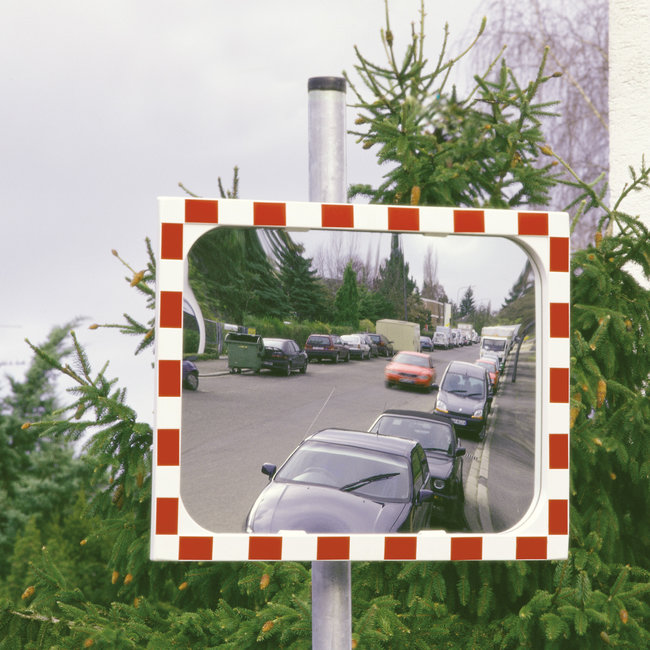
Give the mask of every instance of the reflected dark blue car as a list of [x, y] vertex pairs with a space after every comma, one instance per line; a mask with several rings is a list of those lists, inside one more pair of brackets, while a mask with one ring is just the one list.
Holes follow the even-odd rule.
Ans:
[[269, 476], [269, 483], [260, 494], [250, 510], [245, 523], [247, 533], [276, 533], [287, 530], [297, 530], [309, 533], [369, 533], [412, 532], [430, 526], [433, 493], [426, 455], [421, 445], [415, 441], [392, 437], [375, 436], [370, 433], [340, 429], [326, 429], [310, 436], [302, 442], [278, 470], [274, 464], [264, 464], [261, 471]]
[[432, 503], [435, 515], [446, 525], [464, 527], [466, 523], [464, 515], [463, 458], [467, 450], [458, 444], [458, 439], [454, 427], [447, 418], [427, 412], [409, 410], [389, 409], [381, 414], [370, 427], [369, 431], [384, 436], [393, 436], [413, 439], [421, 444], [425, 452], [432, 477], [432, 485], [434, 492]]
[[182, 365], [182, 383], [184, 388], [195, 391], [198, 389], [199, 383], [199, 373], [198, 368], [192, 360], [188, 359], [184, 359]]

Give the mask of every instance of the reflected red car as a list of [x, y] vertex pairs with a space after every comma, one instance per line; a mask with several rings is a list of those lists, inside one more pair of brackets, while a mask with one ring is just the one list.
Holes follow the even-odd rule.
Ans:
[[499, 372], [499, 366], [498, 362], [495, 358], [491, 357], [480, 357], [475, 363], [485, 367], [488, 371], [492, 385], [494, 390], [496, 390], [498, 383], [500, 373]]
[[402, 351], [397, 353], [385, 368], [385, 383], [388, 388], [396, 385], [405, 386], [411, 386], [424, 389], [429, 391], [433, 390], [436, 379], [436, 370], [434, 366], [433, 358], [431, 354], [409, 351]]

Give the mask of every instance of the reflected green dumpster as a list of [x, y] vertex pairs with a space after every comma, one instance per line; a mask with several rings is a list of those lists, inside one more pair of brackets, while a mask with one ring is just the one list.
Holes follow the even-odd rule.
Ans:
[[258, 373], [261, 370], [264, 347], [262, 337], [258, 335], [244, 334], [232, 332], [226, 335], [225, 342], [228, 347], [228, 365], [231, 373], [241, 373], [241, 369], [248, 369]]

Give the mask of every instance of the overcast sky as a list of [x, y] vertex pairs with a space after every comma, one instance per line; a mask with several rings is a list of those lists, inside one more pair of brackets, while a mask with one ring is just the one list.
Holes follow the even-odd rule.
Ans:
[[[112, 373], [127, 385], [142, 419], [151, 420], [152, 388], [151, 357], [131, 359], [135, 343], [104, 330], [88, 331], [88, 323], [121, 321], [123, 311], [146, 320], [143, 302], [124, 281], [125, 271], [110, 251], [114, 248], [137, 269], [146, 264], [145, 237], [156, 239], [158, 226], [157, 196], [182, 196], [179, 181], [201, 196], [218, 196], [218, 176], [229, 186], [235, 164], [240, 168], [240, 197], [267, 200], [307, 200], [307, 82], [310, 77], [353, 72], [355, 44], [371, 61], [385, 61], [378, 31], [384, 26], [384, 0], [271, 1], [57, 0], [5, 0], [0, 25], [1, 88], [0, 207], [2, 215], [0, 345], [0, 376], [30, 356], [22, 340], [42, 341], [50, 328], [78, 317], [86, 319], [77, 330], [97, 369], [110, 358]], [[438, 55], [445, 21], [451, 26], [451, 54], [459, 52], [468, 32], [479, 29], [478, 0], [464, 0], [454, 3], [426, 0], [428, 53], [432, 59]], [[391, 21], [398, 51], [409, 41], [411, 21], [418, 21], [419, 0], [392, 0]], [[381, 174], [371, 153], [361, 151], [350, 137], [348, 149], [348, 182], [377, 182]], [[455, 300], [458, 287], [449, 285], [448, 295]], [[356, 117], [350, 108], [348, 127]]]

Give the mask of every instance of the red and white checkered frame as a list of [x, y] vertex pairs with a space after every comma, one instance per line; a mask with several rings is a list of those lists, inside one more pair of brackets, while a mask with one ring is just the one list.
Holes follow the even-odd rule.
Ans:
[[[568, 557], [569, 496], [569, 406], [570, 332], [569, 221], [566, 213], [479, 209], [287, 202], [266, 202], [247, 200], [163, 198], [159, 200], [161, 226], [157, 276], [157, 371], [152, 508], [151, 559], [164, 561], [339, 560], [548, 560]], [[208, 230], [223, 226], [423, 233], [506, 237], [525, 248], [537, 272], [537, 399], [535, 493], [529, 510], [517, 525], [505, 532], [459, 534], [433, 530], [410, 534], [307, 535], [299, 532], [279, 535], [250, 535], [243, 533], [214, 533], [197, 524], [185, 510], [180, 492], [181, 476], [182, 327], [183, 283], [185, 258], [194, 242]]]

